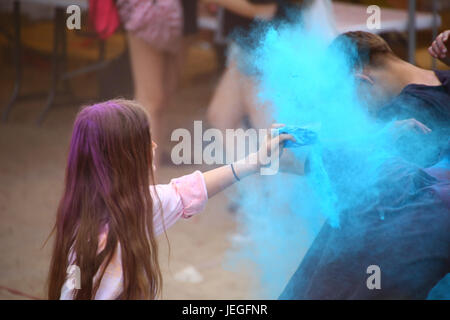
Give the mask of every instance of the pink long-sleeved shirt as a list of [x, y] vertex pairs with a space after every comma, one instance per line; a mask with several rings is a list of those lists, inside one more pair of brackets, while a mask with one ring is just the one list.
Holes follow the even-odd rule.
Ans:
[[[195, 171], [194, 173], [171, 180], [170, 184], [151, 186], [150, 189], [151, 195], [154, 199], [153, 212], [154, 228], [155, 236], [163, 233], [165, 227], [166, 229], [173, 225], [179, 218], [188, 218], [200, 212], [204, 209], [208, 198], [207, 191], [203, 174], [199, 171]], [[109, 265], [107, 266], [95, 298], [100, 300], [113, 299], [117, 298], [122, 291], [123, 285], [123, 278], [121, 258], [121, 247], [119, 243]], [[73, 290], [67, 281], [73, 281], [68, 279], [62, 287], [60, 300], [72, 299], [74, 288]], [[107, 229], [99, 235], [98, 253], [102, 252], [106, 245], [108, 231]], [[161, 201], [161, 207], [157, 201], [156, 193]], [[94, 283], [99, 275], [99, 274], [94, 277]]]

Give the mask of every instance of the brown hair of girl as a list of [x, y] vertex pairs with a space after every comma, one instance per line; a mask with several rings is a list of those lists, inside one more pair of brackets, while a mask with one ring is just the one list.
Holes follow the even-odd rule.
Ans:
[[[121, 247], [123, 277], [123, 289], [120, 299], [155, 299], [161, 294], [162, 278], [158, 262], [158, 248], [153, 229], [153, 200], [149, 191], [149, 186], [154, 184], [154, 175], [152, 169], [152, 143], [148, 115], [136, 102], [125, 100], [112, 100], [83, 108], [75, 120], [66, 170], [65, 189], [59, 204], [55, 225], [52, 232], [55, 236], [55, 240], [48, 278], [48, 299], [59, 299], [67, 275], [66, 271], [70, 264], [78, 265], [81, 275], [81, 289], [74, 290], [73, 299], [94, 299], [107, 265], [111, 260], [119, 243]], [[99, 233], [106, 227], [109, 229], [105, 248], [97, 254]], [[99, 276], [94, 283], [94, 277], [98, 272]]]

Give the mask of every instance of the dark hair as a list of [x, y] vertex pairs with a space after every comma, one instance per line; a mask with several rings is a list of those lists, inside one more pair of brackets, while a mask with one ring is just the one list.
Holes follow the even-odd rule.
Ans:
[[347, 32], [340, 35], [334, 40], [332, 45], [341, 45], [344, 50], [354, 50], [354, 67], [362, 68], [367, 65], [376, 67], [382, 65], [385, 57], [395, 57], [395, 55], [390, 47], [384, 39], [377, 35], [372, 33], [361, 31], [350, 31], [352, 32]]

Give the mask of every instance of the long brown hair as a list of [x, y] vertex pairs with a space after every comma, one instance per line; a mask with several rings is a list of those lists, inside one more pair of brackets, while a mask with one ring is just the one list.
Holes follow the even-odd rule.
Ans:
[[[161, 293], [162, 279], [158, 261], [158, 248], [153, 229], [153, 200], [149, 191], [150, 184], [154, 184], [154, 177], [152, 169], [152, 143], [148, 115], [136, 102], [125, 100], [112, 100], [83, 108], [76, 118], [71, 140], [65, 179], [65, 189], [58, 208], [56, 221], [52, 234], [56, 234], [48, 281], [48, 299], [59, 299], [69, 263], [79, 267], [81, 275], [81, 289], [74, 290], [73, 299], [94, 299], [104, 273], [119, 243], [121, 247], [123, 275], [123, 290], [119, 298], [126, 299], [154, 299]], [[106, 227], [109, 229], [105, 248], [97, 255], [99, 233]], [[98, 271], [101, 276], [93, 280]], [[75, 260], [70, 262], [72, 256]]]

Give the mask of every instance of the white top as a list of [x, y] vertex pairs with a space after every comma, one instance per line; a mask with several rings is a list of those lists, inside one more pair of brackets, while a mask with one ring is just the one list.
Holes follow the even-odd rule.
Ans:
[[[158, 185], [149, 188], [154, 201], [153, 210], [154, 232], [156, 236], [164, 232], [164, 228], [168, 228], [181, 218], [188, 218], [204, 209], [208, 198], [206, 186], [203, 175], [199, 170], [189, 175], [174, 179], [168, 185]], [[95, 297], [96, 300], [103, 300], [116, 299], [122, 291], [123, 287], [123, 278], [121, 256], [121, 247], [119, 243], [110, 263], [106, 269]], [[74, 291], [72, 284], [74, 279], [68, 278], [62, 287], [60, 299], [64, 300], [68, 300], [72, 299]], [[106, 246], [108, 229], [100, 233], [97, 254], [101, 252]], [[156, 199], [155, 194], [156, 192], [161, 202], [161, 207]], [[68, 260], [75, 261], [75, 255]], [[99, 272], [94, 278], [94, 284], [99, 274]]]

